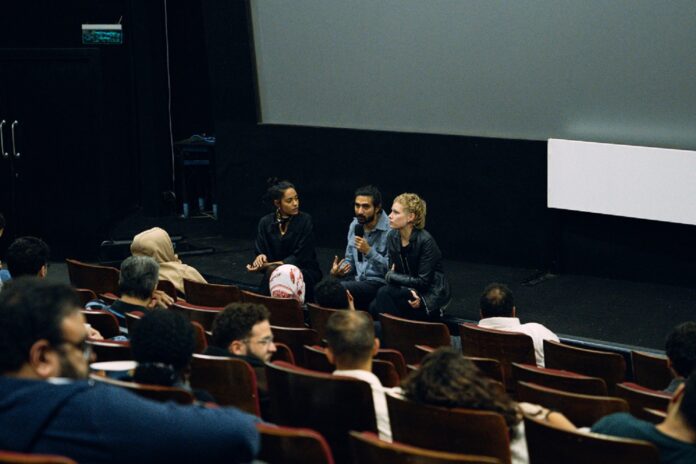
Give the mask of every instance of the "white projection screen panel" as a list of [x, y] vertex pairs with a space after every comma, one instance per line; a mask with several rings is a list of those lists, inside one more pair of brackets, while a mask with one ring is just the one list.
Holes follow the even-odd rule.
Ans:
[[678, 223], [696, 225], [696, 152], [692, 151], [551, 139], [548, 143], [548, 207], [562, 209]]
[[696, 5], [693, 0], [535, 0], [250, 0], [262, 123], [450, 134], [536, 140], [555, 138], [696, 149]]

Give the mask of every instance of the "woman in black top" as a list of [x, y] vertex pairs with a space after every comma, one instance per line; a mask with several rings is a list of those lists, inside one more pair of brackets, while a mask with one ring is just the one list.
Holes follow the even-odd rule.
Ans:
[[373, 314], [386, 313], [410, 319], [421, 320], [439, 320], [451, 298], [449, 284], [444, 274], [440, 249], [432, 236], [425, 230], [426, 204], [417, 194], [405, 193], [395, 197], [389, 217], [391, 230], [387, 237], [387, 247], [390, 264], [390, 268], [385, 277], [387, 284], [380, 289], [370, 309]]
[[321, 280], [322, 274], [319, 267], [314, 247], [313, 223], [310, 215], [299, 211], [299, 198], [294, 185], [287, 181], [280, 181], [272, 184], [268, 190], [267, 195], [272, 201], [277, 210], [263, 217], [259, 222], [255, 248], [256, 256], [253, 262], [246, 266], [249, 272], [264, 272], [264, 277], [261, 283], [261, 292], [268, 294], [268, 280], [274, 269], [283, 264], [291, 264], [297, 266], [302, 272], [305, 281], [308, 301], [312, 301], [314, 285]]

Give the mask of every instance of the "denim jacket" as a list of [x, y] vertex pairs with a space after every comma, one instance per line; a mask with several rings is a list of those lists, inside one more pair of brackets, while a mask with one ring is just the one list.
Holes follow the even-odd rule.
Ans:
[[352, 269], [348, 277], [352, 277], [358, 281], [376, 281], [384, 283], [384, 278], [388, 268], [387, 243], [387, 235], [390, 229], [388, 216], [382, 210], [380, 216], [374, 229], [371, 232], [365, 231], [365, 236], [371, 248], [369, 253], [363, 256], [362, 262], [358, 258], [359, 253], [355, 246], [355, 225], [359, 222], [355, 218], [349, 227], [345, 257], [346, 262], [350, 263]]

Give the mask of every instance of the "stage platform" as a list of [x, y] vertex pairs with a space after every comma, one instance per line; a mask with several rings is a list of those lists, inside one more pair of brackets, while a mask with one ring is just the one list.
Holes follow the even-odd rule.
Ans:
[[[662, 351], [667, 333], [678, 323], [688, 320], [696, 320], [696, 288], [626, 281], [578, 275], [558, 275], [532, 286], [522, 284], [536, 274], [538, 270], [445, 260], [445, 270], [452, 286], [453, 299], [447, 311], [448, 316], [469, 320], [478, 320], [478, 302], [482, 289], [490, 282], [496, 281], [506, 283], [513, 291], [519, 316], [522, 322], [540, 322], [562, 336]], [[253, 257], [253, 241], [230, 238], [220, 231], [216, 221], [204, 218], [183, 220], [176, 218], [145, 218], [139, 217], [122, 222], [112, 232], [112, 239], [129, 239], [137, 232], [156, 225], [166, 228], [171, 235], [183, 235], [187, 243], [195, 248], [213, 248], [214, 253], [182, 257], [184, 262], [195, 267], [213, 283], [234, 283], [248, 288], [258, 285], [259, 276], [246, 271], [245, 266]], [[328, 272], [333, 256], [343, 254], [343, 249], [317, 248], [317, 253], [324, 272]], [[62, 263], [55, 263], [49, 271], [49, 278], [67, 282], [67, 273]]]

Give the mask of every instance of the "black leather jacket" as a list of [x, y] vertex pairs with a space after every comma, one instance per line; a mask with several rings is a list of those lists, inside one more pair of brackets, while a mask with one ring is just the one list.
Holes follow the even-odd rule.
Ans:
[[393, 264], [396, 270], [387, 272], [385, 279], [388, 284], [397, 285], [414, 289], [421, 298], [424, 309], [429, 316], [442, 316], [443, 311], [451, 299], [450, 285], [444, 274], [441, 251], [431, 234], [423, 229], [414, 229], [411, 235], [404, 259], [401, 254], [401, 241], [399, 231], [391, 230], [387, 237], [387, 247], [389, 258], [389, 269]]

